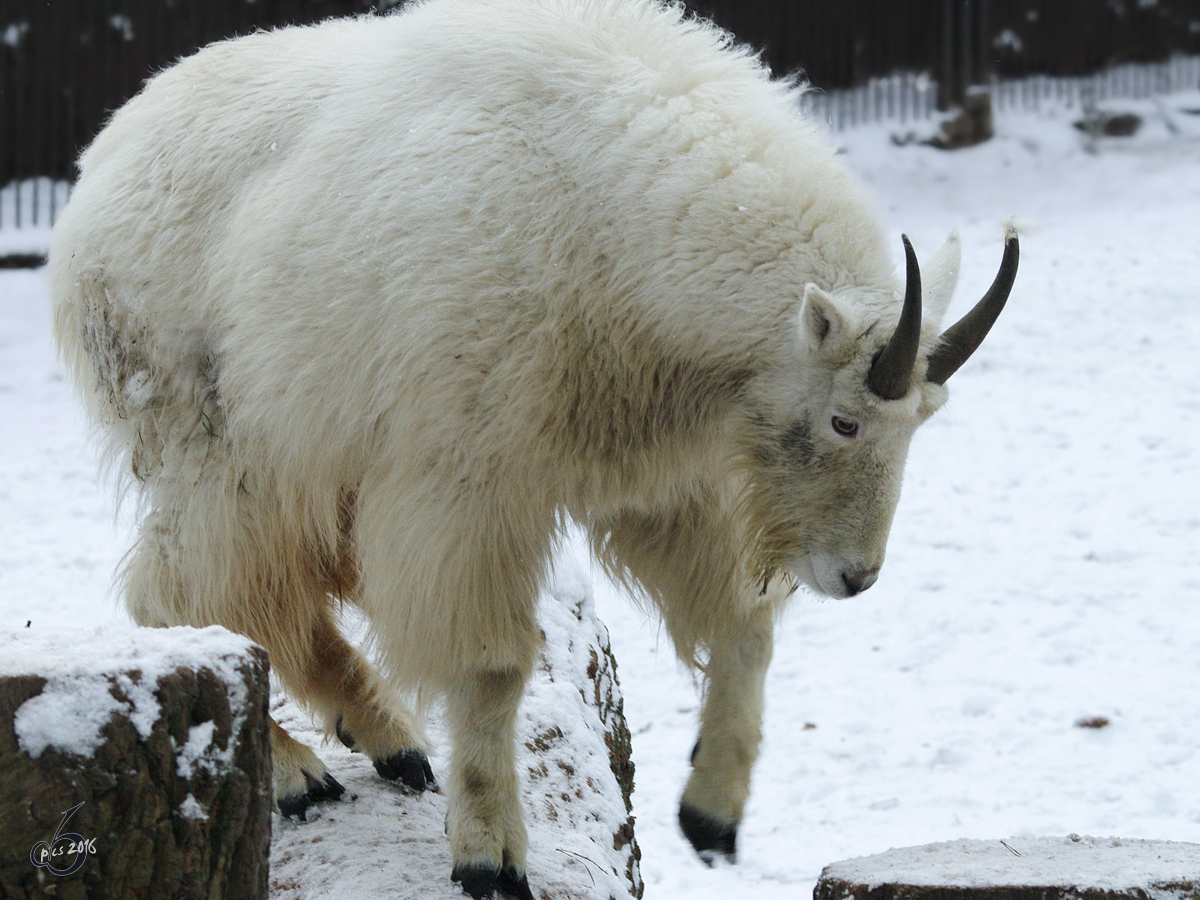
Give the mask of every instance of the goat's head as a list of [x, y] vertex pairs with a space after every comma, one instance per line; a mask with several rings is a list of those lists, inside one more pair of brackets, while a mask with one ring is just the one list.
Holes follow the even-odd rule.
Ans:
[[904, 239], [908, 274], [902, 311], [895, 327], [882, 327], [876, 306], [854, 302], [850, 292], [828, 292], [810, 284], [804, 292], [795, 351], [802, 382], [797, 390], [794, 368], [787, 387], [779, 380], [756, 402], [748, 433], [749, 488], [746, 500], [763, 575], [780, 568], [817, 592], [839, 598], [857, 594], [874, 584], [884, 559], [887, 538], [899, 496], [904, 464], [914, 430], [944, 403], [947, 395], [943, 384], [977, 348], [1005, 304], [1017, 270], [1019, 240], [1010, 229], [1000, 269], [989, 291], [963, 319], [942, 333], [940, 322], [956, 283], [959, 260], [958, 240], [953, 236], [927, 265], [926, 291], [912, 246]]

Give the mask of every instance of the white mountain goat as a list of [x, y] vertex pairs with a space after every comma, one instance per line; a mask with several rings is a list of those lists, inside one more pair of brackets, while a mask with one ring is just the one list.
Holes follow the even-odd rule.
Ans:
[[[796, 581], [833, 598], [858, 594], [877, 579], [913, 431], [946, 400], [944, 383], [977, 346], [1003, 305], [1016, 271], [1017, 239], [1010, 233], [997, 282], [968, 317], [943, 334], [939, 326], [960, 266], [954, 237], [926, 267], [925, 294], [910, 245], [904, 294], [864, 193], [797, 109], [797, 94], [716, 28], [653, 0], [428, 0], [394, 14], [263, 33], [211, 46], [158, 75], [118, 113], [81, 158], [79, 183], [54, 234], [50, 265], [59, 351], [109, 438], [110, 457], [137, 482], [145, 517], [121, 577], [129, 610], [142, 625], [221, 623], [265, 645], [281, 682], [346, 743], [369, 755], [382, 776], [419, 790], [434, 784], [419, 719], [397, 699], [413, 687], [444, 699], [452, 748], [446, 782], [454, 877], [471, 897], [530, 896], [514, 748], [514, 717], [540, 644], [534, 602], [567, 515], [587, 527], [599, 559], [656, 603], [681, 658], [706, 675], [700, 736], [679, 813], [684, 834], [704, 857], [732, 856], [760, 737], [763, 679], [772, 649], [772, 617]], [[285, 815], [343, 793], [316, 755], [274, 726], [275, 792]], [[383, 679], [337, 631], [338, 601], [366, 611], [386, 665]]]

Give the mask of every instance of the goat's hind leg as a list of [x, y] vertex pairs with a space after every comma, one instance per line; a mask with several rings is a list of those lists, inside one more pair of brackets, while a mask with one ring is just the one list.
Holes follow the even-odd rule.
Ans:
[[[378, 775], [415, 792], [438, 789], [428, 759], [428, 744], [414, 715], [390, 690], [367, 660], [343, 636], [334, 621], [331, 603], [315, 624], [312, 637], [313, 662], [301, 676], [307, 680], [303, 691], [322, 715], [328, 732], [350, 749], [370, 756]], [[360, 597], [361, 569], [353, 538], [357, 494], [344, 492], [339, 507], [339, 539], [334, 556], [320, 556], [320, 577], [327, 595], [355, 603]]]
[[328, 771], [313, 751], [293, 737], [273, 719], [270, 719], [274, 794], [279, 812], [286, 817], [306, 820], [308, 810], [315, 802], [339, 800], [346, 790]]
[[[294, 579], [270, 575], [261, 547], [241, 545], [235, 548], [225, 545], [231, 530], [221, 524], [235, 520], [239, 504], [218, 492], [211, 492], [205, 504], [161, 502], [142, 522], [138, 539], [123, 563], [121, 578], [126, 605], [136, 624], [147, 627], [220, 625], [247, 636], [269, 650], [272, 670], [283, 677], [286, 686], [297, 666], [297, 656], [304, 656], [306, 625], [325, 600], [309, 591], [284, 590]], [[273, 763], [273, 794], [282, 814], [302, 818], [313, 802], [338, 799], [345, 791], [312, 750], [296, 740], [272, 718], [270, 734]]]
[[[319, 608], [306, 631], [306, 639], [282, 642], [277, 634], [251, 635], [270, 650], [273, 669], [287, 691], [321, 719], [329, 736], [335, 736], [352, 749], [366, 753], [381, 776], [415, 792], [436, 788], [428, 757], [427, 742], [413, 714], [393, 697], [367, 660], [343, 636], [326, 608]], [[282, 814], [304, 819], [311, 803], [339, 799], [345, 791], [314, 754], [277, 725], [272, 729], [277, 804]], [[330, 602], [322, 595], [321, 604]]]
[[[343, 637], [332, 619], [332, 574], [326, 559], [308, 549], [314, 542], [288, 528], [290, 523], [272, 514], [268, 495], [226, 488], [216, 472], [201, 501], [160, 491], [159, 504], [143, 522], [139, 539], [124, 564], [123, 578], [126, 603], [137, 624], [151, 626], [218, 624], [249, 637], [269, 650], [272, 669], [290, 694], [322, 718], [330, 736], [337, 734], [369, 755], [380, 774], [416, 790], [432, 786], [425, 740], [411, 713], [391, 697], [370, 665]], [[275, 799], [281, 813], [303, 819], [312, 803], [340, 798], [345, 791], [315, 754], [276, 724], [271, 730]], [[270, 535], [271, 541], [246, 542], [245, 534]]]
[[428, 757], [428, 744], [415, 717], [390, 691], [366, 659], [343, 636], [328, 614], [319, 617], [313, 628], [311, 661], [304, 671], [294, 675], [300, 682], [299, 691], [313, 709], [320, 714], [328, 730], [349, 748], [367, 754], [380, 776], [415, 792], [437, 789]]
[[[307, 640], [285, 648], [276, 642], [281, 651], [277, 655], [268, 636], [262, 639], [272, 655], [273, 668], [287, 690], [322, 720], [328, 734], [370, 757], [377, 772], [386, 779], [399, 782], [408, 790], [421, 791], [436, 787], [428, 759], [427, 743], [413, 715], [389, 694], [383, 682], [365, 658], [343, 637], [326, 607], [318, 611], [307, 632]], [[344, 790], [309, 749], [295, 741], [278, 725], [272, 730], [277, 804], [282, 814], [304, 819], [311, 803], [341, 798]]]

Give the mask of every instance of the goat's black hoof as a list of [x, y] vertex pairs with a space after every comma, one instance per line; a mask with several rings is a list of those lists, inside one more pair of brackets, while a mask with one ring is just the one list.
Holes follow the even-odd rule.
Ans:
[[355, 740], [352, 734], [343, 729], [343, 717], [339, 715], [335, 724], [335, 733], [340, 742], [349, 749], [353, 751], [355, 747]]
[[406, 750], [382, 759], [373, 760], [374, 766], [379, 775], [385, 779], [400, 783], [412, 792], [437, 791], [438, 787], [429, 762], [425, 754], [417, 750]]
[[486, 866], [454, 866], [451, 875], [451, 880], [460, 884], [464, 893], [476, 900], [496, 900], [500, 871]]
[[276, 804], [282, 816], [307, 821], [307, 812], [313, 803], [330, 800], [339, 800], [345, 793], [345, 789], [331, 774], [326, 773], [320, 779], [305, 772], [306, 789], [302, 792], [278, 799]]
[[287, 797], [277, 798], [276, 805], [281, 815], [287, 818], [297, 819], [301, 821], [307, 821], [307, 812], [312, 803], [306, 792], [302, 792]]
[[497, 884], [498, 890], [506, 897], [512, 898], [512, 900], [534, 900], [526, 875], [514, 868], [505, 868], [500, 873]]
[[451, 875], [452, 881], [459, 883], [464, 893], [476, 900], [534, 900], [526, 875], [513, 867], [498, 870], [485, 866], [455, 866]]
[[686, 803], [680, 803], [679, 820], [683, 833], [704, 863], [711, 867], [719, 858], [731, 863], [736, 862], [737, 823], [722, 822], [711, 816], [698, 810]]

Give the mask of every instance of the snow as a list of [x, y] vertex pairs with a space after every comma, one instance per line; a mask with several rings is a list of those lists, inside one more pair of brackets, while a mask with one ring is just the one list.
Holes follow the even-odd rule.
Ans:
[[198, 821], [205, 821], [208, 817], [207, 810], [190, 792], [185, 799], [178, 807], [179, 813], [182, 817]]
[[[675, 818], [697, 722], [693, 679], [674, 662], [666, 635], [596, 573], [596, 605], [613, 638], [637, 767], [634, 804], [647, 898], [780, 900], [807, 895], [825, 864], [900, 847], [963, 839], [1019, 841], [1072, 833], [1200, 843], [1200, 379], [1196, 376], [1200, 330], [1200, 120], [1200, 95], [1109, 105], [1147, 117], [1137, 136], [1088, 141], [1063, 109], [999, 115], [995, 140], [952, 154], [917, 145], [895, 147], [885, 126], [838, 132], [847, 162], [875, 191], [900, 265], [902, 230], [926, 260], [952, 228], [963, 240], [963, 268], [953, 318], [983, 294], [1000, 260], [1004, 221], [1014, 216], [1022, 232], [1022, 265], [1009, 306], [976, 356], [950, 381], [951, 403], [917, 433], [882, 579], [859, 598], [834, 603], [799, 595], [781, 619], [768, 684], [763, 748], [739, 840], [739, 865], [707, 869], [680, 836]], [[54, 633], [64, 626], [128, 626], [107, 592], [112, 571], [129, 541], [129, 521], [113, 519], [111, 495], [98, 485], [84, 427], [52, 355], [43, 271], [0, 272], [0, 574], [0, 626]], [[363, 758], [322, 743], [308, 719], [290, 704], [276, 709], [322, 756], [359, 800], [327, 805], [315, 824], [275, 823], [275, 850], [303, 860], [302, 880], [291, 882], [273, 859], [275, 897], [382, 896], [406, 877], [403, 835], [420, 832], [430, 872], [449, 871], [437, 795], [410, 798], [381, 783]], [[538, 847], [538, 871], [553, 866], [588, 885], [587, 865], [551, 847]], [[1107, 717], [1104, 728], [1076, 728], [1078, 719]]]
[[48, 748], [80, 756], [89, 756], [105, 742], [101, 730], [114, 715], [133, 712], [133, 706], [112, 696], [106, 678], [76, 680], [49, 684], [39, 695], [28, 700], [15, 711], [13, 722], [19, 748], [35, 760]]
[[7, 25], [0, 37], [1, 42], [13, 48], [19, 47], [30, 26], [27, 22], [21, 22]]
[[218, 773], [228, 770], [236, 748], [233, 744], [221, 750], [214, 742], [216, 726], [212, 720], [190, 727], [187, 739], [182, 747], [175, 748], [176, 756], [177, 772], [180, 777], [190, 780], [198, 770], [210, 773]]
[[[214, 672], [228, 687], [231, 708], [238, 711], [244, 703], [245, 685], [237, 664], [252, 644], [248, 639], [216, 626], [204, 629], [178, 628], [133, 631], [103, 627], [0, 631], [0, 677], [35, 674], [47, 680], [41, 692], [23, 703], [14, 713], [14, 728], [20, 748], [35, 760], [48, 748], [87, 757], [104, 742], [100, 731], [116, 714], [128, 718], [143, 739], [148, 739], [162, 711], [154, 692], [159, 678], [185, 666], [201, 666]], [[202, 759], [209, 769], [222, 761], [206, 749], [215, 725], [211, 721], [194, 727], [179, 760], [180, 775], [189, 776], [192, 766]], [[233, 755], [233, 747], [224, 752], [226, 768]], [[207, 733], [208, 742], [196, 740]], [[120, 696], [110, 690], [115, 684]]]
[[[1062, 837], [1014, 838], [995, 840], [959, 840], [891, 850], [880, 854], [838, 862], [826, 868], [821, 879], [851, 885], [899, 885], [970, 888], [999, 887], [1062, 887], [1122, 893], [1169, 885], [1188, 885], [1193, 888], [1200, 878], [1200, 845], [1171, 842], [1101, 838], [1074, 834]], [[1191, 890], [1149, 894], [1163, 898], [1191, 896]]]

